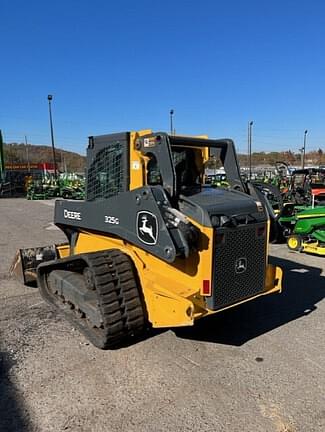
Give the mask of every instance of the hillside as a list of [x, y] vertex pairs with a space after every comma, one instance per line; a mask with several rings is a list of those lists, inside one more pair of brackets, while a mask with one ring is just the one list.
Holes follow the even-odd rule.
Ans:
[[[252, 167], [263, 166], [267, 166], [274, 167], [276, 162], [286, 162], [290, 166], [296, 166], [296, 167], [301, 165], [301, 153], [294, 153], [289, 150], [282, 152], [256, 152], [252, 153]], [[305, 159], [305, 166], [317, 166], [325, 164], [325, 153], [321, 148], [315, 151], [306, 152]], [[249, 162], [247, 154], [237, 154], [239, 162], [241, 167], [247, 167]], [[207, 167], [210, 168], [219, 167], [218, 161], [216, 161], [212, 159], [207, 163]]]
[[[29, 158], [29, 163], [53, 162], [52, 147], [39, 145], [29, 145], [14, 143], [4, 144], [4, 153], [5, 163], [27, 163]], [[65, 166], [67, 171], [72, 172], [84, 172], [86, 162], [86, 158], [78, 153], [72, 152], [57, 148], [56, 151], [56, 159], [58, 167], [61, 171], [65, 171]]]
[[[24, 144], [13, 143], [9, 144], [4, 144], [4, 154], [6, 163], [27, 163], [27, 148], [28, 150], [29, 163], [52, 162], [52, 149], [50, 146], [28, 145], [28, 147]], [[278, 161], [282, 161], [294, 166], [299, 166], [301, 163], [301, 153], [294, 153], [289, 150], [284, 152], [258, 152], [252, 154], [252, 166], [273, 166]], [[86, 157], [79, 154], [61, 149], [56, 149], [56, 157], [59, 169], [63, 171], [76, 172], [83, 172], [86, 164]], [[325, 153], [320, 148], [316, 151], [307, 152], [305, 160], [306, 166], [311, 165], [325, 165]], [[241, 168], [248, 165], [248, 159], [246, 154], [239, 154], [238, 157]], [[215, 159], [211, 159], [207, 164], [207, 168], [214, 168], [216, 163]]]

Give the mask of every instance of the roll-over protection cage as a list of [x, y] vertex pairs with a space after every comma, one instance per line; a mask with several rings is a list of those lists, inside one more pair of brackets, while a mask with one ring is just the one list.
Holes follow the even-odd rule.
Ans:
[[[110, 197], [129, 190], [130, 174], [129, 170], [130, 164], [130, 132], [90, 137], [87, 152], [87, 166], [86, 199], [88, 201]], [[225, 170], [230, 187], [247, 193], [246, 185], [242, 181], [234, 144], [231, 139], [211, 139], [177, 136], [169, 135], [165, 133], [154, 133], [137, 139], [134, 146], [145, 155], [151, 154], [155, 156], [161, 173], [163, 187], [171, 197], [176, 197], [178, 192], [177, 187], [177, 179], [172, 154], [173, 147], [198, 148], [208, 148], [210, 155], [218, 155]]]

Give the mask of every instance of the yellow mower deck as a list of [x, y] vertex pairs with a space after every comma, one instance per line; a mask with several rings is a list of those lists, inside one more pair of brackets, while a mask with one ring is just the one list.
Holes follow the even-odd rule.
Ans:
[[315, 254], [322, 256], [325, 256], [325, 246], [319, 246], [319, 243], [317, 242], [309, 243], [303, 242], [302, 245], [302, 252], [305, 252]]

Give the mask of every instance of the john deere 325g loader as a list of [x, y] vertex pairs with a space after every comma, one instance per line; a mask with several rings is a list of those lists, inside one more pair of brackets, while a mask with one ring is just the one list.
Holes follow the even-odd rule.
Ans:
[[[113, 348], [142, 333], [147, 326], [160, 327], [188, 326], [198, 319], [270, 293], [281, 292], [282, 271], [267, 262], [269, 226], [268, 212], [261, 194], [250, 185], [242, 182], [233, 142], [228, 139], [215, 140], [202, 137], [193, 138], [157, 133], [148, 130], [90, 137], [87, 153], [86, 201], [56, 200], [54, 222], [67, 235], [68, 243], [60, 246], [21, 250], [19, 256], [25, 282], [31, 280], [37, 267], [37, 283], [44, 299], [58, 309], [99, 348]], [[229, 189], [213, 188], [204, 184], [204, 164], [211, 153], [217, 154], [226, 171]]]

